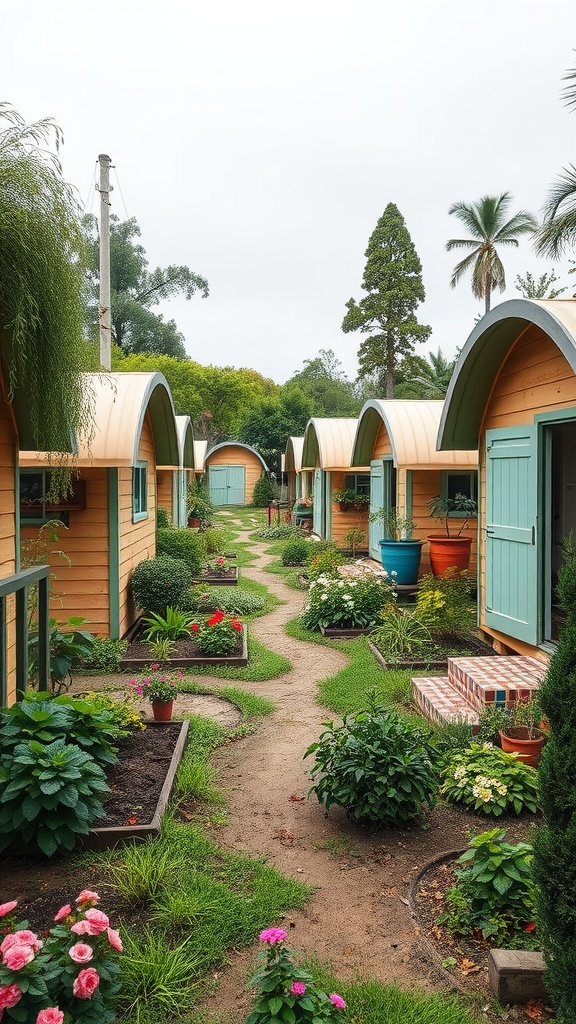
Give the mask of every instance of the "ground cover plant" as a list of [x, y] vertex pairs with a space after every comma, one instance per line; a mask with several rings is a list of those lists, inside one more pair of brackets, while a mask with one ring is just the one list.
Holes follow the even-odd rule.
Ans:
[[322, 574], [310, 584], [308, 601], [302, 613], [301, 620], [303, 627], [314, 632], [322, 627], [353, 628], [365, 628], [374, 625], [382, 608], [394, 599], [392, 584], [386, 578], [369, 575], [347, 576], [334, 576]]
[[282, 550], [281, 561], [284, 566], [297, 565], [303, 565], [308, 558], [310, 549], [312, 542], [304, 537], [295, 536], [287, 541]]
[[204, 614], [210, 614], [219, 609], [228, 614], [252, 615], [262, 611], [266, 608], [268, 595], [264, 597], [257, 593], [252, 593], [250, 589], [245, 588], [245, 583], [250, 581], [243, 581], [242, 586], [238, 587], [212, 587], [208, 590], [198, 586], [192, 590], [189, 602], [189, 610]]
[[536, 813], [538, 809], [538, 777], [535, 769], [519, 761], [517, 757], [489, 744], [472, 743], [466, 749], [453, 753], [441, 773], [441, 795], [450, 803], [454, 803], [479, 813], [497, 817], [505, 813], [519, 814], [525, 810]]

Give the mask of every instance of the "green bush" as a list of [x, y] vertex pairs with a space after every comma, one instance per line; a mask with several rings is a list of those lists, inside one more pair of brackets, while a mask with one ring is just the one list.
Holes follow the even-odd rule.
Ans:
[[362, 628], [374, 626], [384, 605], [394, 599], [392, 585], [382, 577], [372, 575], [337, 577], [323, 575], [310, 584], [309, 598], [301, 616], [301, 623], [307, 630], [316, 631], [321, 627]]
[[283, 549], [281, 558], [283, 565], [303, 565], [308, 558], [311, 542], [303, 537], [293, 537], [287, 543]]
[[281, 540], [296, 536], [303, 537], [305, 535], [301, 528], [291, 523], [285, 523], [260, 529], [255, 533], [258, 538], [269, 540]]
[[203, 547], [203, 550], [206, 555], [219, 554], [224, 553], [226, 546], [226, 536], [223, 530], [213, 527], [203, 531], [199, 536], [200, 541]]
[[207, 590], [197, 588], [192, 591], [187, 606], [188, 610], [200, 613], [209, 614], [219, 609], [229, 614], [242, 615], [248, 615], [262, 610], [266, 604], [264, 599], [238, 587], [211, 587]]
[[112, 673], [118, 673], [120, 670], [120, 660], [126, 651], [127, 645], [127, 641], [121, 640], [115, 640], [107, 638], [94, 638], [90, 655], [82, 659], [82, 667], [87, 670], [98, 672], [105, 674]]
[[99, 765], [113, 764], [117, 761], [114, 743], [119, 734], [118, 726], [110, 712], [97, 707], [87, 699], [65, 695], [52, 698], [47, 694], [28, 691], [25, 699], [0, 712], [0, 747], [3, 752], [12, 752], [18, 744], [30, 741], [49, 743], [59, 739], [75, 744], [90, 754]]
[[253, 506], [257, 508], [263, 508], [267, 507], [271, 504], [273, 497], [273, 488], [271, 482], [266, 476], [262, 475], [256, 482], [253, 493]]
[[169, 516], [167, 511], [158, 505], [156, 513], [156, 520], [157, 530], [162, 530], [171, 528], [171, 524]]
[[371, 694], [369, 709], [352, 718], [344, 716], [341, 726], [328, 723], [318, 742], [311, 745], [304, 756], [315, 755], [315, 765], [310, 774], [315, 780], [310, 790], [328, 810], [332, 804], [342, 806], [352, 821], [362, 825], [397, 825], [404, 824], [419, 815], [423, 804], [433, 807], [436, 799], [437, 781], [431, 759], [431, 749], [427, 736], [411, 723], [390, 709], [376, 704], [375, 699]]
[[340, 577], [338, 573], [338, 567], [345, 562], [345, 558], [338, 550], [333, 542], [321, 542], [322, 546], [317, 542], [311, 542], [309, 547], [306, 568], [307, 575], [310, 579], [314, 580], [324, 575], [333, 575]]
[[200, 479], [189, 485], [187, 491], [187, 516], [199, 519], [202, 526], [208, 525], [214, 513], [214, 507], [210, 497], [208, 489], [203, 479]]
[[537, 771], [520, 761], [517, 757], [489, 744], [471, 743], [467, 749], [455, 753], [441, 773], [441, 793], [449, 803], [459, 804], [486, 815], [499, 816], [505, 813], [519, 814], [525, 810], [535, 813], [538, 809]]
[[157, 555], [168, 555], [173, 558], [182, 560], [190, 568], [192, 576], [196, 576], [200, 571], [204, 553], [201, 538], [198, 534], [186, 528], [181, 528], [159, 529], [157, 533]]
[[131, 584], [134, 601], [137, 607], [148, 613], [153, 612], [165, 614], [167, 606], [178, 608], [186, 606], [192, 578], [191, 567], [184, 561], [164, 554], [155, 558], [141, 561], [132, 572]]
[[232, 616], [228, 619], [221, 610], [217, 610], [211, 617], [204, 622], [194, 634], [195, 639], [201, 652], [209, 656], [226, 656], [232, 654], [236, 649], [242, 634], [242, 625]]
[[449, 568], [445, 573], [437, 577], [430, 573], [421, 577], [415, 611], [416, 618], [428, 628], [435, 639], [446, 642], [461, 635], [475, 626], [475, 613], [471, 606], [471, 581], [467, 572]]

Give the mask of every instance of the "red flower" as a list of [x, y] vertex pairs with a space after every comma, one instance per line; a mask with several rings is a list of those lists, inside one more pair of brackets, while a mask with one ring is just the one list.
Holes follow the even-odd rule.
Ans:
[[224, 613], [220, 610], [216, 610], [211, 618], [206, 621], [206, 625], [211, 626], [218, 625], [225, 617]]
[[197, 623], [192, 623], [190, 627], [191, 631], [194, 632], [198, 632], [199, 630], [199, 624]]
[[535, 931], [537, 926], [535, 922], [532, 922], [525, 926], [524, 930], [527, 932], [531, 933]]

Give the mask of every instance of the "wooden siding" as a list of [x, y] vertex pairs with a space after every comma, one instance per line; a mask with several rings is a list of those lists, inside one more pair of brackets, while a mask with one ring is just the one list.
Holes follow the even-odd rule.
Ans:
[[[13, 574], [16, 570], [15, 468], [16, 464], [17, 434], [11, 410], [5, 397], [2, 382], [0, 377], [0, 578], [5, 578]], [[9, 705], [16, 700], [15, 660], [15, 600], [12, 594], [6, 602], [7, 640], [7, 701]]]
[[[62, 623], [72, 616], [81, 616], [88, 620], [87, 629], [99, 636], [108, 636], [110, 627], [109, 583], [108, 489], [106, 468], [84, 469], [80, 476], [86, 483], [86, 510], [70, 512], [68, 530], [63, 525], [58, 534], [58, 541], [53, 545], [56, 550], [62, 549], [71, 561], [69, 566], [58, 554], [49, 554], [46, 560], [51, 568], [52, 575], [50, 583], [50, 615]], [[21, 536], [22, 542], [38, 539], [40, 527], [27, 525], [21, 522]]]
[[156, 458], [151, 425], [149, 415], [145, 416], [137, 459], [147, 462], [147, 517], [135, 523], [132, 522], [132, 467], [127, 467], [119, 469], [119, 507], [120, 529], [119, 537], [120, 555], [119, 575], [120, 583], [120, 636], [125, 633], [135, 621], [137, 614], [132, 598], [129, 584], [132, 571], [141, 560], [154, 557], [156, 552]]
[[392, 447], [384, 422], [381, 422], [374, 444], [372, 456], [372, 460], [382, 459], [392, 455]]
[[206, 462], [206, 474], [210, 466], [245, 466], [245, 489], [244, 504], [252, 504], [255, 483], [263, 473], [263, 467], [261, 462], [255, 454], [237, 445], [229, 444], [210, 455]]
[[[331, 538], [340, 549], [349, 547], [345, 539], [345, 534], [351, 529], [361, 529], [364, 534], [364, 539], [361, 543], [360, 547], [368, 547], [368, 507], [361, 511], [341, 511], [337, 503], [332, 502], [331, 517]], [[350, 469], [343, 471], [331, 471], [332, 492], [345, 489], [345, 476], [350, 473]]]
[[174, 511], [172, 506], [173, 486], [173, 471], [166, 470], [159, 470], [157, 474], [157, 503], [159, 508], [163, 508], [168, 514], [172, 523], [174, 520]]
[[[443, 523], [431, 517], [428, 507], [430, 499], [441, 493], [442, 477], [442, 470], [412, 470], [412, 517], [417, 525], [413, 533], [414, 539], [426, 541], [429, 534], [443, 535], [444, 530]], [[472, 538], [472, 544], [470, 566], [470, 573], [475, 575], [477, 560], [477, 518], [469, 519], [467, 527], [460, 536]], [[420, 575], [430, 571], [429, 543], [423, 545], [420, 571]], [[460, 528], [462, 520], [455, 518], [451, 521], [451, 533], [455, 536]], [[399, 508], [406, 512], [406, 490], [401, 497], [399, 485]], [[405, 481], [406, 470], [397, 475]]]

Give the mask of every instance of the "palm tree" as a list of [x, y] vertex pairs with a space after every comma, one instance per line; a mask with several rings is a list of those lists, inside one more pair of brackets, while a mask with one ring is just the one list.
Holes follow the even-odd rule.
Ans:
[[497, 250], [498, 246], [518, 246], [518, 236], [531, 233], [537, 228], [537, 222], [531, 214], [522, 210], [507, 220], [512, 199], [509, 191], [497, 196], [484, 196], [477, 202], [469, 204], [462, 202], [454, 203], [449, 210], [449, 215], [455, 215], [467, 228], [471, 237], [463, 239], [451, 239], [446, 244], [447, 251], [462, 248], [472, 250], [454, 269], [451, 280], [451, 287], [455, 287], [467, 270], [472, 270], [472, 290], [474, 297], [485, 299], [485, 312], [489, 311], [492, 291], [497, 288], [504, 292], [506, 284], [504, 268]]
[[426, 359], [419, 356], [408, 356], [399, 364], [395, 394], [395, 398], [436, 400], [445, 398], [455, 365], [455, 360], [448, 360], [439, 346], [437, 353], [428, 352]]
[[[552, 186], [543, 209], [544, 221], [536, 236], [535, 247], [539, 254], [558, 258], [566, 249], [572, 249], [576, 243], [576, 167], [571, 163], [558, 177]], [[567, 108], [576, 109], [576, 68], [566, 72], [562, 79], [569, 82], [561, 95]]]

